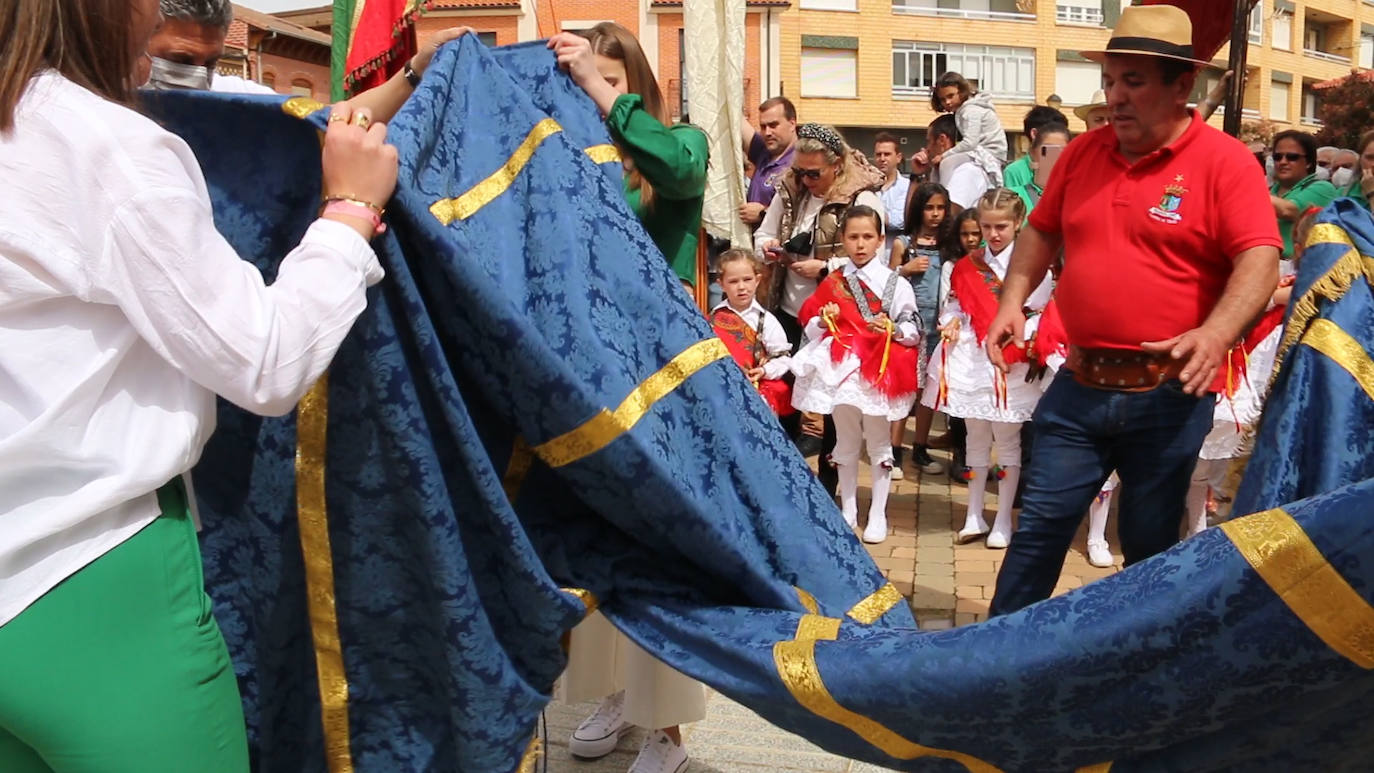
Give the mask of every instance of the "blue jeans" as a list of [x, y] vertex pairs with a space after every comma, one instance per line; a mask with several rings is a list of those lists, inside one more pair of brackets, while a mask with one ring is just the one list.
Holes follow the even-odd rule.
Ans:
[[1069, 547], [1088, 507], [1114, 469], [1120, 476], [1118, 530], [1126, 566], [1149, 557], [1176, 545], [1190, 480], [1203, 440], [1211, 427], [1214, 401], [1209, 393], [1200, 398], [1183, 393], [1180, 381], [1170, 381], [1148, 392], [1116, 392], [1079, 385], [1068, 370], [1061, 370], [1040, 402], [1033, 417], [1034, 446], [1027, 472], [1021, 516], [999, 572], [990, 615], [1010, 613], [1050, 596], [1059, 577]]

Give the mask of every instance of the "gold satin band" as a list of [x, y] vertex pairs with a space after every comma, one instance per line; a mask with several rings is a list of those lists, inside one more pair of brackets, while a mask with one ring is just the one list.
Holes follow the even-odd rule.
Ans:
[[1339, 300], [1359, 277], [1365, 277], [1367, 282], [1374, 284], [1374, 259], [1360, 255], [1347, 233], [1335, 224], [1323, 223], [1314, 226], [1306, 242], [1306, 248], [1333, 244], [1347, 247], [1346, 252], [1321, 277], [1314, 281], [1304, 294], [1290, 301], [1291, 309], [1276, 356], [1270, 382], [1271, 386], [1281, 371], [1289, 353], [1304, 335], [1312, 321], [1318, 317], [1318, 299]]
[[794, 586], [799, 598], [801, 604], [808, 612], [814, 615], [819, 614], [819, 608], [816, 599], [809, 593], [799, 587]]
[[1374, 401], [1374, 362], [1359, 342], [1343, 330], [1335, 323], [1327, 319], [1319, 319], [1314, 321], [1302, 340], [1303, 344], [1312, 348], [1329, 358], [1352, 376], [1370, 399]]
[[861, 623], [871, 625], [904, 599], [901, 594], [891, 583], [887, 583], [872, 594], [859, 602], [847, 612], [848, 616]]
[[281, 108], [283, 112], [295, 118], [302, 119], [326, 107], [327, 106], [311, 98], [298, 96], [290, 98], [281, 104]]
[[1220, 527], [1246, 560], [1287, 606], [1311, 631], [1336, 652], [1365, 669], [1374, 669], [1374, 610], [1327, 561], [1296, 521], [1282, 509], [1274, 509], [1222, 523]]
[[308, 610], [315, 653], [322, 717], [323, 739], [328, 770], [332, 773], [350, 773], [354, 770], [351, 756], [348, 708], [348, 684], [341, 651], [325, 493], [325, 467], [328, 412], [328, 378], [326, 372], [309, 391], [298, 406], [297, 425], [296, 479], [299, 534], [304, 563]]
[[549, 137], [562, 131], [562, 127], [552, 118], [545, 118], [536, 124], [502, 167], [458, 197], [440, 200], [430, 207], [430, 211], [445, 227], [454, 221], [468, 218], [506, 191], [529, 161], [540, 144]]
[[715, 336], [692, 345], [638, 385], [612, 413], [604, 409], [576, 428], [534, 447], [532, 452], [552, 467], [564, 466], [584, 458], [598, 451], [632, 428], [656, 403], [676, 389], [689, 377], [714, 361], [731, 357], [723, 342]]
[[587, 148], [583, 151], [591, 160], [598, 164], [620, 161], [622, 158], [619, 150], [614, 144], [599, 144]]
[[[912, 759], [929, 756], [957, 761], [974, 773], [1002, 773], [998, 768], [969, 755], [958, 752], [933, 748], [911, 742], [875, 721], [841, 706], [825, 685], [816, 661], [815, 648], [818, 640], [836, 640], [842, 620], [809, 613], [801, 618], [794, 639], [775, 643], [773, 650], [774, 662], [780, 679], [797, 702], [818, 716], [845, 727], [894, 759]], [[798, 592], [804, 606], [815, 599], [798, 587]]]
[[1076, 773], [1108, 773], [1113, 765], [1114, 763], [1110, 761], [1092, 765], [1084, 766], [1077, 769]]
[[589, 615], [599, 607], [599, 599], [591, 591], [581, 588], [562, 587], [560, 590], [573, 596], [585, 606], [586, 610], [586, 615]]
[[535, 773], [537, 763], [544, 753], [543, 745], [541, 739], [536, 735], [530, 742], [517, 767], [515, 773]]

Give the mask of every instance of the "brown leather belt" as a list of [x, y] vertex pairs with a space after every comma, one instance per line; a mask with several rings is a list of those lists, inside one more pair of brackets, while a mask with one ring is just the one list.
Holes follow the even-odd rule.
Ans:
[[1137, 392], [1152, 390], [1167, 381], [1178, 378], [1184, 366], [1184, 361], [1172, 359], [1166, 355], [1133, 350], [1081, 348], [1072, 345], [1064, 366], [1073, 373], [1075, 380], [1082, 385], [1105, 390]]

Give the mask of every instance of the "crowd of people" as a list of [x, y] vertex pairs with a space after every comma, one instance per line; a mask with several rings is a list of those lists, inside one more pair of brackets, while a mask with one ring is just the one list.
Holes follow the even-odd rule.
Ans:
[[[1197, 67], [1187, 15], [1172, 6], [1128, 7], [1105, 50], [1083, 53], [1104, 65], [1104, 89], [1070, 121], [1058, 108], [1036, 105], [1023, 116], [1027, 151], [1015, 160], [991, 97], [957, 72], [937, 79], [924, 146], [907, 158], [896, 136], [878, 133], [869, 157], [830, 126], [802, 122], [789, 99], [772, 97], [740, 131], [749, 185], [738, 217], [753, 230], [753, 244], [724, 251], [712, 265], [719, 298], [707, 317], [748, 378], [838, 499], [843, 520], [871, 544], [886, 540], [889, 486], [906, 473], [951, 476], [969, 485], [968, 510], [952, 540], [1007, 551], [991, 612], [1002, 615], [1049, 596], [1082, 516], [1089, 514], [1089, 561], [1112, 565], [1104, 527], [1115, 494], [1124, 563], [1137, 562], [1208, 526], [1210, 507], [1231, 495], [1229, 468], [1259, 417], [1293, 273], [1315, 212], [1336, 198], [1374, 192], [1374, 131], [1356, 149], [1318, 148], [1310, 134], [1281, 132], [1270, 149], [1248, 148], [1205, 124], [1208, 106], [1188, 107]], [[0, 769], [43, 771], [137, 769], [147, 748], [159, 748], [169, 769], [244, 771], [248, 764], [239, 697], [220, 633], [197, 584], [199, 560], [183, 479], [213, 428], [215, 394], [263, 415], [286, 413], [324, 370], [383, 273], [369, 244], [398, 177], [385, 125], [419, 82], [438, 45], [467, 31], [446, 31], [381, 86], [332, 107], [323, 143], [321, 212], [270, 286], [215, 230], [204, 180], [186, 144], [135, 111], [135, 87], [254, 90], [214, 72], [232, 12], [225, 0], [0, 0], [0, 27], [11, 42], [0, 55], [0, 167], [14, 184], [0, 227], [0, 487], [6, 528], [0, 542], [0, 659], [24, 665], [0, 675]], [[606, 22], [584, 34], [562, 33], [547, 42], [553, 58], [598, 107], [625, 161], [624, 198], [684, 285], [693, 284], [709, 142], [695, 126], [672, 123], [644, 51], [625, 28]], [[702, 686], [656, 662], [595, 613], [571, 633], [563, 698], [602, 701], [569, 741], [575, 756], [604, 757], [631, 725], [651, 728], [631, 771], [679, 773], [688, 763], [677, 726], [705, 715]], [[107, 659], [68, 656], [75, 631], [106, 644]], [[866, 453], [872, 480], [867, 519], [859, 523], [859, 462]], [[997, 509], [988, 523], [984, 491], [997, 479]], [[57, 190], [52, 181], [98, 180], [100, 184]], [[948, 431], [930, 436], [940, 414]]]

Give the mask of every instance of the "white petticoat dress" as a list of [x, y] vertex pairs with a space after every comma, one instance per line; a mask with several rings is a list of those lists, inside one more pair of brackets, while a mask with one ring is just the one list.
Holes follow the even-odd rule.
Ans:
[[[793, 406], [800, 411], [831, 415], [836, 405], [851, 405], [867, 416], [883, 416], [892, 421], [906, 419], [917, 396], [915, 392], [893, 398], [884, 394], [870, 384], [860, 373], [861, 361], [849, 350], [838, 363], [833, 361], [831, 353], [832, 338], [827, 330], [819, 324], [819, 316], [807, 323], [808, 342], [792, 357], [792, 370], [796, 378], [793, 393]], [[921, 337], [914, 293], [908, 281], [887, 281], [887, 274], [895, 276], [886, 266], [879, 267], [876, 261], [865, 266], [860, 275], [864, 280], [883, 288], [883, 306], [897, 325], [892, 346], [920, 346]]]
[[1217, 395], [1212, 429], [1204, 440], [1199, 456], [1202, 460], [1221, 460], [1232, 459], [1240, 455], [1244, 438], [1253, 429], [1260, 419], [1278, 347], [1284, 332], [1283, 325], [1279, 325], [1261, 340], [1249, 354], [1245, 376], [1235, 386], [1234, 394], [1229, 398], [1222, 394]]

